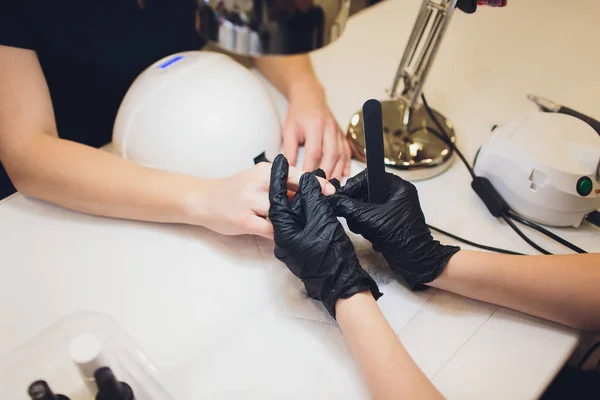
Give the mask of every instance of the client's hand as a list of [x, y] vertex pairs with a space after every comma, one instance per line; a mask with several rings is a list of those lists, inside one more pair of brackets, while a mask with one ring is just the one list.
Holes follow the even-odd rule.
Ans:
[[351, 231], [361, 235], [372, 243], [374, 250], [381, 252], [393, 270], [401, 275], [414, 288], [432, 281], [440, 274], [453, 254], [459, 251], [459, 247], [442, 245], [433, 239], [422, 212], [417, 191], [414, 185], [393, 174], [387, 173], [386, 178], [389, 196], [385, 204], [373, 204], [368, 202], [367, 169], [356, 176], [349, 179], [344, 187], [338, 189], [337, 194], [327, 197], [336, 214], [345, 218]]
[[[193, 206], [201, 209], [203, 225], [212, 230], [225, 235], [253, 234], [273, 239], [273, 226], [266, 218], [269, 207], [269, 200], [268, 193], [269, 189], [270, 163], [260, 163], [249, 169], [228, 178], [209, 181], [208, 186], [209, 195], [204, 196], [203, 204], [198, 204]], [[294, 194], [298, 187], [302, 171], [292, 167], [287, 175], [290, 195]], [[335, 188], [320, 177], [317, 186], [325, 194], [335, 194]]]
[[300, 188], [290, 203], [288, 199], [288, 160], [280, 155], [274, 160], [271, 171], [271, 184], [269, 192], [270, 207], [269, 216], [274, 228], [275, 256], [285, 264], [293, 274], [302, 280], [309, 296], [322, 302], [331, 315], [335, 318], [335, 305], [338, 299], [347, 298], [359, 292], [370, 290], [376, 300], [381, 296], [376, 283], [361, 267], [352, 244], [322, 193], [318, 179], [314, 174], [306, 173], [300, 178]]

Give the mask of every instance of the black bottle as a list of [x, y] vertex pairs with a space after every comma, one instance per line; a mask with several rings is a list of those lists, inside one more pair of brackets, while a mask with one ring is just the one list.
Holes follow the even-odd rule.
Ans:
[[28, 390], [28, 394], [32, 400], [69, 400], [69, 397], [59, 394], [54, 394], [49, 386], [45, 380], [39, 380], [34, 382], [29, 386]]
[[101, 367], [93, 374], [98, 388], [98, 392], [96, 396], [96, 400], [135, 400], [133, 392], [131, 388], [127, 383], [118, 381], [109, 367]]

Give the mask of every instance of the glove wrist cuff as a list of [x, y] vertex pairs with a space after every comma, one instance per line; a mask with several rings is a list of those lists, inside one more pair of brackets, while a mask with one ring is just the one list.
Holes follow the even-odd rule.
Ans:
[[[364, 271], [360, 265], [358, 265], [353, 272], [349, 274], [347, 279], [342, 279], [338, 280], [338, 286], [336, 292], [323, 293], [321, 297], [323, 304], [334, 319], [336, 319], [335, 305], [339, 299], [346, 299], [358, 293], [366, 291], [370, 291], [376, 301], [382, 296], [382, 295], [377, 284], [368, 273]], [[344, 282], [339, 286], [340, 280]]]
[[445, 268], [451, 257], [462, 248], [455, 246], [443, 245], [437, 241], [433, 241], [430, 245], [418, 248], [413, 251], [402, 252], [403, 254], [384, 255], [390, 267], [404, 278], [409, 280], [414, 284], [426, 284], [431, 282], [437, 278]]

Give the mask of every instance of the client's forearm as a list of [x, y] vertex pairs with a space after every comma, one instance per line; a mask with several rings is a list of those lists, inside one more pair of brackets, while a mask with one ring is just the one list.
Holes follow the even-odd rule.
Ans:
[[336, 318], [353, 354], [363, 373], [372, 396], [376, 399], [437, 399], [441, 396], [415, 363], [400, 342], [380, 311], [372, 295], [368, 292], [361, 292], [347, 299], [339, 299], [336, 305]]
[[49, 135], [40, 134], [33, 138], [21, 151], [19, 155], [20, 164], [16, 168], [13, 161], [8, 169], [19, 191], [26, 195], [59, 205], [63, 207], [86, 213], [111, 217], [159, 222], [186, 223], [202, 223], [202, 215], [195, 214], [198, 210], [202, 210], [201, 203], [207, 182], [187, 176], [146, 168], [103, 151], [73, 142], [59, 139]]
[[462, 250], [453, 256], [444, 271], [431, 285], [438, 288], [476, 299], [503, 306], [580, 329], [599, 332], [600, 326], [600, 254], [555, 255], [551, 256], [514, 256]]

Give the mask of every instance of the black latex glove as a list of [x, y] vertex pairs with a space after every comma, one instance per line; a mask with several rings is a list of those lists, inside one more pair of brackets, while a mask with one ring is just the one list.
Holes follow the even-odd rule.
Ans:
[[285, 264], [293, 274], [302, 280], [309, 296], [322, 302], [331, 315], [335, 318], [335, 305], [338, 299], [350, 297], [359, 292], [370, 290], [376, 300], [381, 296], [376, 283], [361, 267], [352, 243], [334, 213], [326, 198], [322, 195], [319, 182], [314, 174], [306, 173], [301, 177], [298, 191], [290, 203], [287, 196], [288, 161], [282, 155], [278, 155], [272, 164], [269, 197], [270, 201], [269, 218], [274, 228], [275, 256]]
[[351, 231], [362, 236], [373, 244], [374, 250], [382, 253], [392, 270], [399, 274], [415, 289], [434, 280], [442, 271], [453, 254], [459, 251], [459, 247], [445, 246], [434, 240], [428, 227], [421, 209], [417, 191], [414, 185], [393, 174], [387, 173], [386, 178], [389, 196], [385, 204], [373, 204], [368, 202], [367, 169], [348, 180], [346, 185], [339, 189], [336, 194], [327, 197], [336, 214], [345, 218]]

